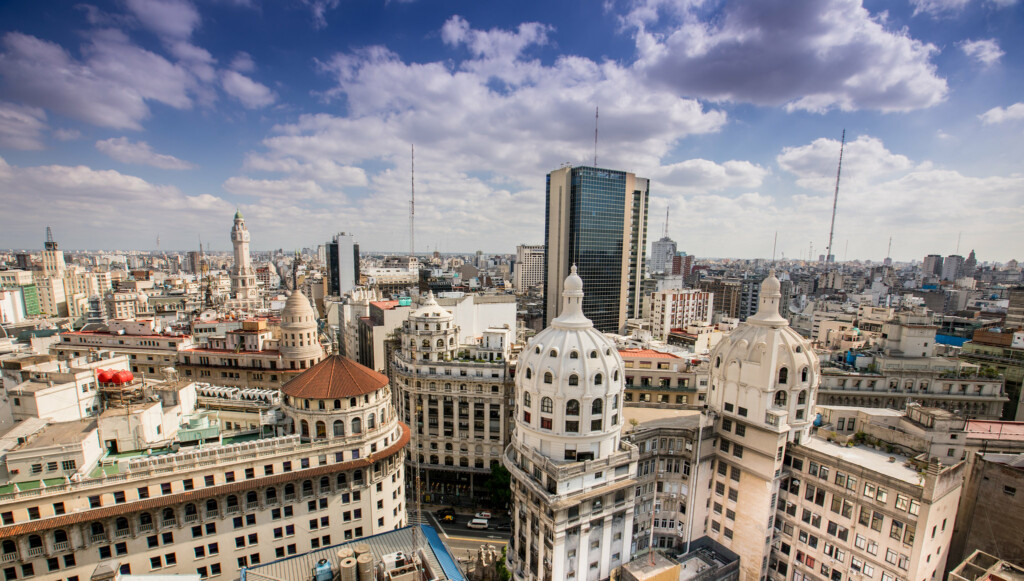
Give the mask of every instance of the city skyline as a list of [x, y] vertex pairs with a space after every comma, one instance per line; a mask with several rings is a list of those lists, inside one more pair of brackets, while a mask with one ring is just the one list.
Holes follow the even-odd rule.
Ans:
[[583, 4], [492, 6], [457, 3], [440, 10], [423, 2], [384, 2], [357, 6], [328, 1], [279, 6], [250, 1], [195, 4], [179, 0], [132, 0], [52, 9], [25, 2], [0, 6], [0, 190], [5, 198], [0, 247], [39, 248], [48, 224], [63, 248], [152, 248], [158, 231], [164, 248], [192, 249], [200, 237], [227, 251], [227, 221], [237, 207], [246, 215], [254, 250], [311, 246], [342, 230], [354, 233], [362, 248], [407, 253], [410, 145], [416, 143], [416, 251], [513, 253], [516, 245], [543, 240], [544, 176], [564, 163], [593, 164], [595, 108], [600, 107], [597, 165], [648, 176], [651, 182], [648, 246], [662, 234], [664, 208], [671, 207], [669, 234], [683, 251], [700, 256], [770, 258], [776, 230], [779, 256], [793, 259], [825, 253], [841, 130], [848, 130], [833, 254], [838, 259], [883, 259], [891, 235], [895, 261], [920, 260], [926, 255], [976, 251], [980, 261], [1005, 262], [1024, 253], [1017, 231], [1024, 220], [1024, 181], [1019, 146], [1022, 125], [1020, 3], [941, 0], [728, 3], [607, 2], [599, 10]]

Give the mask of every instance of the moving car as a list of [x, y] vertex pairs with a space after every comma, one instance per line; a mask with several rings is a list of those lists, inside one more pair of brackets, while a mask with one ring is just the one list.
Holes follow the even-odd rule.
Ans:
[[455, 513], [454, 509], [450, 508], [443, 508], [436, 511], [435, 515], [440, 522], [454, 522], [455, 518]]
[[488, 529], [488, 520], [483, 518], [474, 518], [467, 524], [467, 528], [476, 529]]
[[487, 511], [480, 511], [475, 514], [474, 517], [480, 519], [490, 519], [492, 516], [491, 512]]

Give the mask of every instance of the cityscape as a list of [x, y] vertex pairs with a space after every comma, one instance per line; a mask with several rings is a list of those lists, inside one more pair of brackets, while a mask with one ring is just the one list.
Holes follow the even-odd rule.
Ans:
[[1024, 270], [1021, 69], [1021, 7], [1015, 0], [869, 0], [682, 2], [654, 0], [502, 5], [422, 2], [114, 0], [94, 4], [0, 5], [0, 565], [4, 580], [87, 581], [1024, 581]]

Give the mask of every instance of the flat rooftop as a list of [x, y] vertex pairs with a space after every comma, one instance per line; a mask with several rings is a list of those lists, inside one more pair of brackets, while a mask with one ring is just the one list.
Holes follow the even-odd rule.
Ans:
[[29, 450], [69, 444], [79, 444], [86, 439], [87, 435], [97, 427], [96, 421], [91, 419], [77, 421], [54, 423], [49, 425], [27, 441], [22, 449]]
[[872, 408], [856, 406], [846, 406], [827, 404], [816, 404], [816, 408], [825, 408], [838, 411], [863, 412], [868, 416], [876, 416], [901, 417], [905, 415], [905, 411], [886, 408]]
[[968, 420], [965, 431], [967, 432], [968, 438], [1021, 441], [1024, 441], [1024, 422], [995, 421], [975, 420]]
[[[908, 457], [897, 454], [892, 454], [864, 446], [847, 447], [818, 437], [813, 437], [801, 442], [799, 447], [809, 449], [843, 461], [847, 463], [861, 466], [869, 470], [915, 485], [921, 485], [921, 480], [916, 469], [905, 466]], [[889, 462], [890, 458], [894, 458], [894, 462]]]
[[635, 429], [631, 422], [634, 418], [638, 423], [636, 427], [641, 427], [646, 424], [663, 421], [671, 427], [689, 428], [697, 426], [701, 412], [697, 410], [671, 409], [652, 407], [638, 407], [624, 406], [622, 409], [623, 419], [621, 432], [624, 434]]

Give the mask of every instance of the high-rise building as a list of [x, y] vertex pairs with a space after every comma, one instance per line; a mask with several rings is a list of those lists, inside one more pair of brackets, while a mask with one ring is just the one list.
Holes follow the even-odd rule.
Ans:
[[975, 251], [972, 249], [967, 258], [964, 262], [962, 270], [962, 275], [965, 277], [973, 277], [977, 269], [977, 261]]
[[961, 277], [964, 264], [965, 261], [963, 256], [957, 255], [949, 255], [944, 260], [942, 265], [941, 274], [942, 280], [953, 281]]
[[670, 273], [673, 275], [681, 275], [685, 277], [689, 276], [692, 270], [693, 260], [693, 256], [683, 252], [677, 252], [675, 256], [672, 259]]
[[652, 335], [658, 340], [667, 340], [669, 334], [672, 330], [685, 328], [690, 325], [710, 325], [712, 318], [712, 310], [713, 296], [708, 292], [695, 289], [674, 289], [651, 293], [645, 317], [651, 324]]
[[234, 216], [234, 224], [230, 234], [234, 251], [234, 263], [230, 269], [231, 287], [232, 297], [236, 299], [258, 299], [258, 294], [255, 270], [252, 265], [249, 250], [250, 235], [245, 225], [244, 219], [239, 209]]
[[677, 244], [666, 235], [660, 239], [652, 243], [651, 261], [649, 267], [651, 273], [660, 273], [668, 271], [672, 266], [677, 250]]
[[359, 246], [354, 239], [354, 234], [341, 232], [325, 245], [324, 250], [328, 273], [328, 285], [327, 292], [329, 296], [341, 296], [352, 291], [359, 282]]
[[42, 259], [43, 275], [49, 277], [62, 277], [66, 268], [66, 264], [63, 252], [53, 238], [51, 229], [47, 227], [46, 234], [47, 238], [44, 244], [44, 250], [42, 254]]
[[640, 282], [644, 277], [649, 181], [628, 172], [584, 166], [560, 168], [548, 174], [546, 192], [545, 243], [547, 250], [545, 261], [545, 321], [549, 324], [559, 313], [562, 285], [572, 265], [576, 265], [581, 276], [588, 281], [588, 292], [583, 304], [583, 311], [593, 322], [595, 328], [603, 332], [622, 332], [628, 318], [639, 318], [641, 309]]
[[940, 255], [933, 254], [925, 256], [922, 267], [922, 275], [926, 277], [937, 276], [941, 276], [943, 269], [943, 257]]
[[513, 534], [508, 547], [507, 562], [514, 581], [553, 580], [606, 580], [616, 568], [630, 560], [639, 449], [622, 439], [623, 362], [612, 340], [597, 330], [584, 313], [583, 282], [573, 266], [570, 274], [561, 284], [563, 303], [559, 317], [531, 340], [519, 358], [515, 395], [515, 428], [512, 442], [501, 458], [511, 474]]
[[545, 245], [518, 245], [517, 250], [514, 278], [514, 287], [517, 292], [523, 292], [535, 286], [544, 282]]

